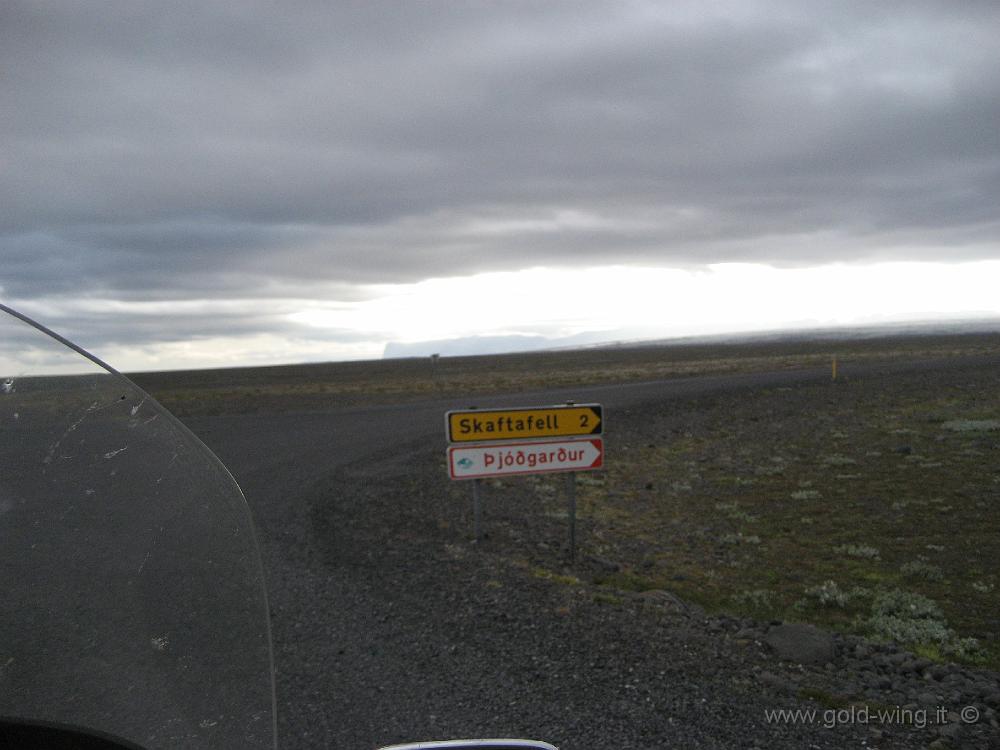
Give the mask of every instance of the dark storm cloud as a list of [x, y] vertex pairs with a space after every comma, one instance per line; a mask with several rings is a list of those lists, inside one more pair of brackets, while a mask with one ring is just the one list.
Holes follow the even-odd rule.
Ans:
[[7, 299], [78, 294], [117, 299], [254, 298], [334, 293], [347, 300], [354, 282], [392, 282], [539, 265], [618, 263], [693, 265], [729, 261], [805, 264], [868, 258], [952, 259], [995, 257], [1000, 228], [995, 212], [1000, 184], [1000, 7], [992, 3], [658, 3], [637, 2], [384, 3], [117, 3], [7, 2], [0, 9], [0, 206], [0, 288]]

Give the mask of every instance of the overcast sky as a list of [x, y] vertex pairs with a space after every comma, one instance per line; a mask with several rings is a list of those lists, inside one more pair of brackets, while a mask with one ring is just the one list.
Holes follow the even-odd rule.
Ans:
[[[125, 369], [380, 356], [386, 342], [475, 336], [669, 335], [806, 322], [839, 323], [920, 315], [1000, 314], [1000, 173], [1000, 4], [993, 2], [537, 2], [122, 2], [4, 1], [0, 13], [0, 297]], [[845, 288], [836, 309], [811, 306], [805, 288], [829, 289], [824, 267], [849, 287], [870, 278], [865, 299]], [[701, 302], [685, 308], [657, 306], [693, 286]], [[769, 297], [766, 314], [757, 315], [753, 288]], [[749, 289], [731, 309], [734, 289]]]

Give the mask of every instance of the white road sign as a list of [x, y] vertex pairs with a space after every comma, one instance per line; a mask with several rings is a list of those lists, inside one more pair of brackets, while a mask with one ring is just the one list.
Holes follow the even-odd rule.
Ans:
[[449, 472], [452, 479], [471, 479], [495, 476], [593, 470], [602, 468], [604, 453], [602, 437], [572, 440], [540, 441], [488, 445], [454, 446], [448, 449]]

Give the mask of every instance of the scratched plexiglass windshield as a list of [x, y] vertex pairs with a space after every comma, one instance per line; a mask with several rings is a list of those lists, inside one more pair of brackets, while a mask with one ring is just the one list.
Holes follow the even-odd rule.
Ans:
[[269, 748], [275, 745], [273, 683], [266, 603], [249, 513], [239, 488], [218, 460], [168, 413], [133, 384], [6, 311], [0, 310], [0, 592], [0, 720], [79, 727], [150, 748]]

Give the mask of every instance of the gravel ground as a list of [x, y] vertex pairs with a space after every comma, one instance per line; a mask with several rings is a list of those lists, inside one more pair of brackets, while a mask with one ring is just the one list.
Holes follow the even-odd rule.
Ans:
[[[359, 462], [313, 484], [300, 514], [283, 517], [281, 529], [264, 529], [265, 545], [283, 544], [281, 569], [272, 570], [271, 592], [274, 615], [282, 748], [364, 748], [398, 741], [470, 736], [525, 736], [549, 740], [562, 748], [885, 747], [996, 747], [996, 676], [967, 670], [938, 671], [890, 647], [872, 648], [855, 639], [833, 638], [830, 659], [808, 667], [781, 660], [767, 641], [774, 624], [711, 616], [664, 593], [622, 594], [620, 603], [604, 603], [584, 581], [607, 561], [588, 559], [562, 569], [567, 578], [537, 577], [538, 562], [551, 568], [565, 556], [556, 543], [524, 524], [514, 533], [531, 555], [510, 555], [510, 533], [475, 544], [467, 538], [468, 508], [454, 507], [437, 451], [414, 445], [410, 452], [391, 451], [379, 460]], [[836, 695], [856, 685], [884, 686], [883, 696], [906, 695], [905, 709], [919, 726], [865, 717], [799, 697], [804, 688]], [[490, 510], [492, 524], [509, 529], [522, 511], [516, 498]], [[981, 713], [979, 722], [966, 726], [955, 713], [936, 725], [938, 704], [954, 711], [971, 704]], [[813, 709], [815, 716], [796, 721], [767, 718], [772, 709]], [[887, 700], [879, 706], [890, 711], [897, 705]]]
[[[447, 477], [438, 411], [433, 411], [436, 440], [428, 440], [425, 427], [413, 426], [413, 439], [384, 440], [381, 453], [359, 444], [345, 463], [329, 462], [326, 432], [337, 424], [336, 413], [291, 415], [260, 424], [261, 440], [243, 417], [203, 419], [197, 429], [235, 471], [256, 514], [271, 600], [278, 688], [280, 748], [371, 748], [395, 742], [470, 736], [520, 736], [547, 740], [562, 748], [999, 748], [1000, 683], [995, 673], [931, 663], [893, 647], [820, 632], [785, 633], [779, 623], [710, 615], [664, 591], [609, 591], [590, 582], [615, 562], [590, 555], [584, 521], [580, 522], [581, 556], [571, 565], [562, 546], [566, 519], [539, 513], [538, 496], [525, 487], [485, 488], [487, 539], [471, 542], [471, 502]], [[613, 423], [615, 445], [644, 444], [643, 424], [661, 425], [687, 396], [680, 392], [668, 399], [615, 411]], [[396, 413], [372, 411], [363, 418], [392, 424]], [[844, 698], [862, 695], [870, 714]], [[809, 664], [781, 657], [798, 649]], [[795, 716], [772, 716], [777, 710], [806, 711]], [[273, 441], [297, 441], [275, 452]], [[352, 450], [351, 439], [341, 438], [342, 451]]]

